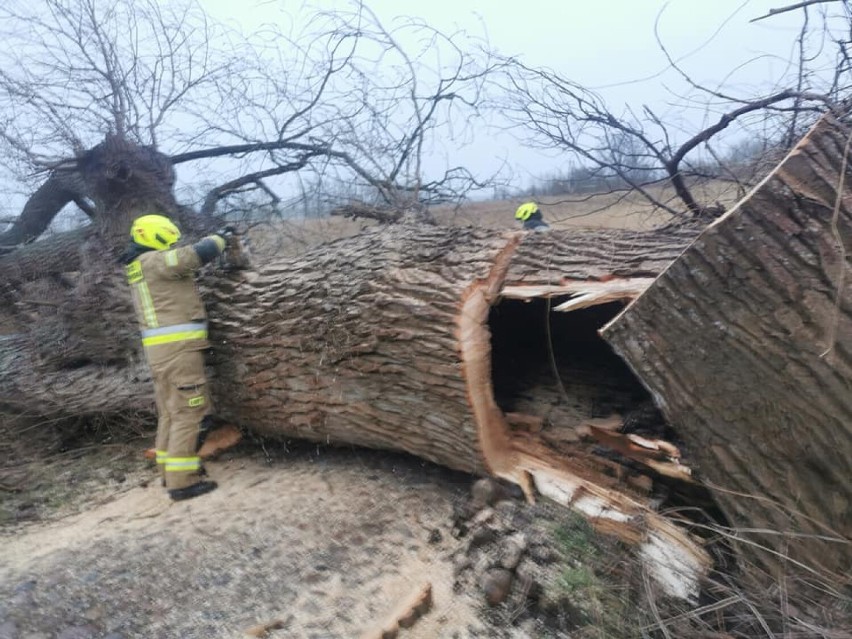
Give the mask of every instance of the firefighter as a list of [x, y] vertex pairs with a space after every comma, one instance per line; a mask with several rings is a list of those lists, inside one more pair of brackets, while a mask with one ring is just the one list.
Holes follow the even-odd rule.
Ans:
[[177, 501], [192, 498], [214, 490], [218, 486], [215, 482], [202, 479], [204, 472], [198, 452], [204, 435], [212, 426], [214, 421], [204, 366], [204, 351], [208, 348], [206, 314], [194, 281], [195, 270], [223, 253], [234, 234], [234, 227], [226, 227], [190, 246], [174, 248], [181, 235], [177, 226], [166, 216], [151, 214], [134, 219], [131, 228], [131, 244], [120, 260], [125, 264], [143, 345], [154, 383], [158, 422], [156, 441], [156, 461], [171, 499]]
[[523, 229], [533, 231], [547, 231], [551, 228], [544, 220], [541, 212], [538, 206], [535, 202], [528, 202], [519, 206], [515, 214], [516, 219], [523, 223]]

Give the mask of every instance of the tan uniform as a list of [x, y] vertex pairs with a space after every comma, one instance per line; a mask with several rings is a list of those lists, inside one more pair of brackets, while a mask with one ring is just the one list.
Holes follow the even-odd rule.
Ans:
[[[208, 348], [206, 314], [194, 282], [194, 273], [203, 263], [194, 247], [188, 246], [168, 250], [144, 252], [125, 266], [130, 285], [143, 344], [154, 382], [158, 419], [156, 442], [157, 462], [163, 472], [168, 490], [184, 488], [200, 482], [201, 462], [197, 454], [199, 429], [203, 417], [212, 412], [204, 367], [204, 350]], [[212, 240], [221, 253], [225, 245], [224, 239], [211, 235], [203, 241]]]

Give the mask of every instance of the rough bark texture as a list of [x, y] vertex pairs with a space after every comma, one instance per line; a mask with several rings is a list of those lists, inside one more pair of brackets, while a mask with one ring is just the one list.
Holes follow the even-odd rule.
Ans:
[[488, 276], [495, 256], [508, 241], [503, 235], [424, 227], [395, 227], [328, 244], [299, 258], [275, 263], [215, 290], [208, 307], [211, 313], [215, 363], [215, 395], [223, 414], [257, 431], [315, 440], [406, 450], [450, 467], [482, 471], [483, 463], [469, 409], [455, 331], [461, 300], [471, 282]]
[[513, 257], [503, 286], [521, 286], [554, 285], [572, 281], [605, 280], [623, 277], [655, 277], [675, 259], [698, 233], [701, 227], [685, 225], [665, 231], [647, 232], [625, 231], [556, 231], [527, 234]]
[[38, 237], [45, 231], [57, 213], [69, 202], [73, 200], [78, 193], [70, 182], [68, 172], [55, 172], [42, 184], [28, 200], [20, 216], [8, 230], [0, 234], [0, 250], [9, 249]]
[[[649, 492], [622, 482], [617, 463], [595, 454], [596, 442], [579, 442], [573, 387], [547, 404], [566, 408], [552, 437], [564, 432], [571, 442], [561, 447], [529, 433], [514, 432], [495, 397], [491, 313], [508, 281], [517, 289], [654, 274], [679, 254], [692, 232], [553, 232], [548, 235], [407, 224], [376, 229], [320, 247], [297, 258], [270, 260], [252, 270], [205, 278], [204, 295], [210, 316], [211, 382], [218, 415], [257, 432], [321, 442], [401, 450], [452, 468], [503, 477], [523, 485], [531, 497], [538, 491], [582, 512], [595, 526], [641, 546], [655, 576], [671, 594], [690, 599], [697, 595], [697, 577], [708, 570], [710, 559], [698, 543], [649, 508]], [[153, 410], [151, 385], [138, 348], [126, 287], [115, 264], [99, 264], [69, 283], [70, 291], [82, 291], [82, 313], [63, 303], [59, 308], [37, 306], [41, 319], [0, 341], [0, 410], [29, 417], [56, 419]], [[547, 386], [523, 377], [521, 369], [507, 372], [532, 399]], [[533, 316], [519, 327], [536, 333], [548, 311], [540, 300]], [[548, 364], [540, 347], [532, 354], [516, 353], [520, 359], [536, 358], [534, 370]], [[604, 344], [587, 325], [582, 339]], [[583, 377], [588, 367], [567, 372], [567, 377]], [[584, 379], [578, 387], [583, 394], [593, 382]], [[534, 411], [539, 407], [533, 400], [524, 406]]]
[[[659, 272], [681, 249], [693, 232], [662, 233], [590, 232], [553, 232], [548, 236], [420, 225], [401, 225], [375, 230], [318, 248], [297, 259], [272, 260], [254, 270], [206, 278], [205, 294], [211, 321], [213, 395], [222, 415], [257, 431], [307, 439], [405, 450], [453, 468], [484, 472], [482, 434], [477, 432], [477, 401], [492, 401], [488, 308], [498, 302], [503, 284], [531, 284]], [[0, 401], [10, 410], [55, 417], [152, 409], [147, 373], [137, 348], [126, 292], [116, 266], [106, 263], [98, 267], [115, 272], [84, 278], [90, 285], [84, 295], [77, 280], [71, 289], [84, 306], [74, 315], [38, 305], [26, 316], [41, 322], [3, 340]], [[463, 325], [476, 298], [483, 301], [467, 330]], [[479, 342], [467, 356], [477, 362], [465, 361], [463, 352], [471, 338]]]
[[[506, 269], [518, 258], [560, 246], [561, 257], [582, 250], [584, 256], [555, 258], [549, 268], [578, 278], [611, 271], [610, 266], [628, 269], [631, 259], [596, 258], [582, 247], [599, 242], [619, 241], [610, 233], [558, 233], [546, 241], [535, 235], [419, 225], [406, 225], [375, 230], [327, 245], [297, 259], [274, 262], [213, 289], [208, 306], [211, 314], [216, 396], [224, 415], [258, 431], [308, 439], [405, 450], [444, 465], [475, 472], [484, 472], [483, 434], [477, 430], [478, 381], [490, 386], [490, 350], [487, 308], [497, 302]], [[671, 258], [684, 244], [683, 236], [620, 234], [635, 247], [646, 240], [666, 245]], [[471, 299], [484, 294], [485, 313], [468, 328]], [[542, 281], [550, 276], [531, 266], [515, 281]], [[487, 380], [474, 372], [474, 358], [485, 358]], [[471, 330], [484, 342], [480, 348], [467, 348]], [[656, 262], [658, 272], [666, 262], [663, 255]]]
[[686, 443], [736, 531], [734, 535], [744, 559], [762, 568], [763, 584], [778, 584], [794, 573], [816, 581], [816, 573], [839, 575], [833, 584], [847, 582], [852, 560], [852, 279], [847, 271], [852, 231], [852, 177], [848, 162], [850, 131], [833, 120], [823, 119], [771, 175], [727, 215], [713, 224], [603, 334], [651, 389], [657, 401]]

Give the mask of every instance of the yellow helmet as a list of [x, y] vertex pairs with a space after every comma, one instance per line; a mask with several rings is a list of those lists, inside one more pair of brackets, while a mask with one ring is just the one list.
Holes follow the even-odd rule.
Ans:
[[152, 249], [161, 250], [168, 249], [180, 239], [181, 234], [177, 226], [168, 218], [161, 215], [152, 214], [139, 217], [134, 220], [131, 227], [131, 238], [133, 242]]
[[540, 210], [535, 202], [528, 202], [519, 206], [515, 214], [515, 218], [521, 221], [525, 221]]

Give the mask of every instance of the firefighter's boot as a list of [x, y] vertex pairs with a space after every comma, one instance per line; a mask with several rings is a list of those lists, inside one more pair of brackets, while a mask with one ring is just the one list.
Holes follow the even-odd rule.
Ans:
[[197, 497], [210, 492], [217, 488], [217, 483], [214, 481], [201, 481], [184, 488], [168, 490], [170, 498], [174, 501], [181, 501]]

